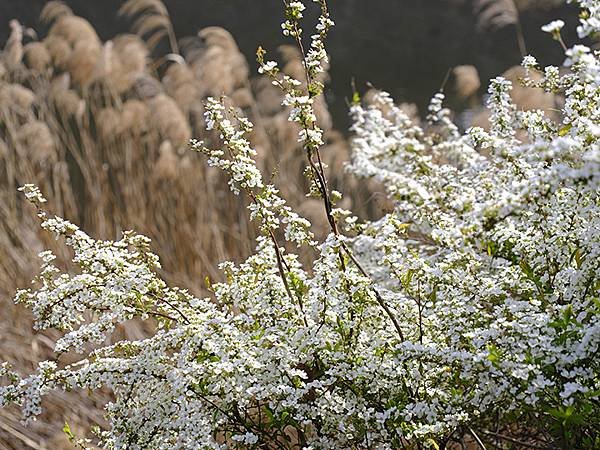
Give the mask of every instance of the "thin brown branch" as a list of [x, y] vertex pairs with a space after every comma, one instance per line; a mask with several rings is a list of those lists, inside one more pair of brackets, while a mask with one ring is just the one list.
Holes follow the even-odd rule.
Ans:
[[539, 445], [532, 443], [525, 442], [512, 437], [493, 432], [485, 430], [480, 430], [483, 434], [520, 445], [529, 448], [544, 450], [558, 450], [558, 448], [553, 446], [545, 445]]

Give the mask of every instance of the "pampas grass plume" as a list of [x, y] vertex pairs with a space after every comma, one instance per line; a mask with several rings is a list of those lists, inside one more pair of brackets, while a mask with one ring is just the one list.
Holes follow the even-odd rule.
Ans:
[[50, 65], [52, 61], [52, 58], [46, 46], [40, 42], [30, 42], [24, 48], [24, 61], [27, 67], [35, 71], [41, 72], [47, 69]]
[[148, 102], [150, 110], [152, 122], [163, 138], [168, 140], [177, 148], [187, 146], [191, 136], [191, 130], [187, 120], [175, 101], [166, 94], [159, 94]]

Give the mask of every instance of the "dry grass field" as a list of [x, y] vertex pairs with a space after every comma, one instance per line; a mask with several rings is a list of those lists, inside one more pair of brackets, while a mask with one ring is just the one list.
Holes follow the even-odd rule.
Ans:
[[[203, 102], [208, 96], [225, 96], [256, 124], [252, 140], [259, 153], [263, 171], [276, 179], [287, 197], [308, 216], [321, 217], [321, 202], [304, 197], [303, 157], [298, 152], [297, 138], [287, 123], [287, 111], [281, 107], [281, 94], [264, 78], [254, 76], [232, 37], [224, 28], [212, 27], [200, 30], [196, 36], [176, 39], [166, 7], [158, 0], [128, 0], [118, 13], [130, 17], [133, 31], [102, 43], [90, 22], [76, 15], [62, 2], [48, 2], [39, 19], [50, 27], [46, 36], [40, 37], [12, 20], [10, 37], [0, 56], [0, 311], [0, 360], [10, 361], [21, 371], [31, 370], [35, 362], [48, 357], [54, 334], [36, 335], [27, 311], [11, 302], [15, 289], [26, 286], [37, 270], [37, 253], [47, 245], [67, 260], [69, 255], [46, 234], [41, 232], [35, 214], [16, 189], [25, 182], [37, 183], [49, 199], [49, 210], [74, 221], [93, 236], [109, 239], [118, 237], [124, 230], [133, 229], [152, 238], [154, 251], [161, 257], [164, 277], [173, 283], [201, 293], [205, 277], [218, 280], [217, 262], [229, 259], [238, 260], [252, 251], [254, 230], [247, 217], [244, 200], [229, 194], [224, 176], [208, 167], [204, 158], [187, 150], [190, 137], [211, 141], [214, 137], [204, 131]], [[20, 424], [18, 411], [0, 409], [0, 449], [57, 449], [67, 442], [61, 430], [66, 419], [74, 430], [103, 419], [93, 405], [102, 399], [91, 399], [84, 393], [70, 395], [69, 401], [57, 396], [46, 405], [47, 413], [30, 429]], [[334, 184], [341, 185], [348, 151], [345, 138], [333, 129], [325, 101], [318, 105], [321, 124], [327, 131], [328, 145], [326, 155]], [[286, 72], [293, 74], [302, 69], [297, 51], [289, 46], [278, 49]], [[128, 338], [142, 337], [145, 324], [133, 324], [121, 332]], [[169, 52], [161, 54], [154, 50], [159, 43], [170, 45]]]

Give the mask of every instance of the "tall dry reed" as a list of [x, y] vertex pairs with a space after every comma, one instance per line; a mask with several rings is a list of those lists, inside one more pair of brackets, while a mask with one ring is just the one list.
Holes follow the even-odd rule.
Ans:
[[[198, 35], [177, 40], [166, 8], [159, 0], [128, 0], [118, 12], [132, 19], [132, 34], [123, 34], [102, 43], [92, 25], [61, 2], [48, 2], [39, 19], [50, 27], [47, 35], [38, 41], [16, 21], [11, 22], [11, 35], [0, 56], [0, 311], [0, 360], [16, 361], [18, 369], [31, 370], [35, 361], [49, 357], [49, 348], [56, 334], [34, 335], [29, 316], [11, 301], [16, 288], [23, 287], [38, 269], [36, 254], [49, 245], [66, 262], [69, 255], [47, 235], [40, 233], [36, 218], [16, 190], [23, 183], [37, 183], [49, 200], [49, 210], [80, 224], [90, 235], [111, 240], [131, 228], [152, 238], [154, 249], [161, 257], [165, 278], [174, 283], [201, 292], [205, 277], [218, 278], [217, 263], [227, 259], [238, 260], [249, 254], [253, 246], [254, 230], [247, 218], [244, 200], [230, 196], [223, 175], [209, 168], [201, 157], [186, 150], [191, 136], [211, 142], [215, 137], [204, 132], [203, 103], [206, 97], [224, 95], [257, 125], [251, 140], [259, 151], [262, 168], [280, 184], [287, 198], [309, 216], [321, 217], [321, 203], [305, 198], [304, 160], [281, 104], [280, 93], [264, 78], [250, 77], [251, 71], [230, 33], [215, 26], [198, 31]], [[62, 397], [53, 397], [43, 421], [32, 429], [24, 429], [15, 410], [0, 410], [0, 448], [14, 449], [31, 448], [37, 449], [69, 447], [60, 430], [66, 419], [74, 429], [102, 421], [94, 406], [107, 398], [89, 398], [84, 394], [72, 394], [68, 404], [78, 406], [67, 412]], [[319, 104], [319, 117], [330, 144], [325, 154], [334, 187], [340, 185], [347, 153], [346, 139], [333, 129], [325, 102]], [[291, 75], [302, 68], [299, 54], [286, 47], [279, 49], [286, 69]], [[121, 332], [123, 337], [134, 339], [144, 335], [144, 324], [135, 322]], [[155, 50], [163, 39], [171, 53], [157, 54]], [[317, 233], [323, 234], [328, 227], [325, 222]]]

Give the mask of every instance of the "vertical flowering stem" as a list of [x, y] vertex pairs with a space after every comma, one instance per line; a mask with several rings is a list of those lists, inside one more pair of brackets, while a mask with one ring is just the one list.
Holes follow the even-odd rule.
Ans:
[[261, 230], [272, 242], [275, 254], [278, 271], [287, 295], [292, 303], [297, 301], [304, 323], [307, 327], [308, 324], [301, 295], [297, 295], [295, 300], [291, 290], [286, 272], [290, 270], [285, 261], [278, 241], [274, 232], [280, 225], [280, 219], [276, 216], [281, 216], [288, 223], [289, 235], [297, 244], [310, 242], [312, 236], [307, 232], [301, 230], [311, 225], [285, 205], [285, 201], [277, 195], [277, 191], [273, 186], [264, 184], [261, 173], [257, 168], [254, 160], [255, 152], [244, 135], [252, 130], [252, 125], [247, 119], [237, 116], [232, 108], [229, 112], [241, 129], [236, 129], [231, 122], [225, 115], [225, 108], [222, 101], [209, 98], [207, 102], [206, 120], [209, 128], [218, 131], [229, 154], [229, 158], [225, 158], [223, 151], [207, 149], [202, 142], [193, 141], [192, 149], [205, 153], [209, 156], [209, 164], [218, 167], [230, 175], [230, 188], [236, 195], [242, 189], [251, 199], [251, 218], [260, 218]]
[[[342, 273], [346, 273], [346, 262], [342, 250], [354, 264], [362, 275], [371, 281], [371, 288], [377, 302], [392, 322], [401, 340], [404, 341], [404, 334], [393, 312], [389, 307], [376, 287], [371, 277], [354, 256], [341, 237], [333, 211], [333, 206], [320, 150], [323, 143], [323, 131], [319, 128], [313, 105], [315, 98], [322, 94], [324, 86], [316, 77], [324, 71], [329, 58], [324, 43], [330, 29], [334, 24], [329, 15], [326, 0], [314, 0], [320, 5], [321, 11], [317, 26], [317, 33], [311, 36], [311, 43], [308, 53], [302, 41], [302, 30], [300, 24], [305, 8], [303, 2], [283, 0], [285, 7], [286, 21], [282, 24], [283, 34], [294, 38], [301, 53], [306, 79], [305, 91], [299, 88], [304, 83], [286, 76], [280, 77], [276, 62], [265, 60], [265, 51], [260, 47], [257, 52], [257, 60], [260, 66], [259, 73], [264, 73], [271, 77], [274, 84], [280, 87], [286, 96], [283, 103], [292, 107], [288, 120], [298, 123], [301, 127], [299, 139], [305, 150], [313, 182], [323, 201], [325, 212], [331, 231], [341, 243], [339, 257]], [[350, 297], [350, 287], [346, 279], [347, 292]]]
[[[294, 38], [301, 53], [306, 79], [306, 92], [309, 98], [314, 98], [322, 93], [323, 84], [315, 80], [316, 75], [324, 70], [323, 64], [329, 60], [325, 51], [324, 42], [327, 36], [329, 29], [333, 24], [330, 18], [325, 0], [318, 0], [321, 10], [318, 28], [319, 33], [313, 36], [310, 53], [311, 59], [309, 60], [302, 41], [302, 31], [297, 21], [302, 17], [301, 11], [304, 7], [300, 7], [297, 2], [291, 2], [283, 0], [291, 26], [289, 33]], [[325, 172], [320, 152], [320, 146], [322, 142], [322, 132], [314, 120], [309, 120], [310, 116], [300, 116], [300, 123], [303, 128], [305, 150], [310, 168], [322, 198], [330, 228], [335, 235], [339, 235], [337, 224], [332, 212], [333, 208]], [[317, 161], [313, 161], [313, 155], [316, 155]], [[296, 13], [296, 9], [300, 9], [300, 13]], [[312, 135], [314, 140], [309, 139]]]

